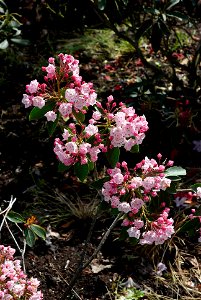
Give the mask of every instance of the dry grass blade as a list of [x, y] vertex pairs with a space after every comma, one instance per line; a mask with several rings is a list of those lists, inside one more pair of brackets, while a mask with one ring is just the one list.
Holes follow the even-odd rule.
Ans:
[[94, 216], [100, 203], [100, 196], [94, 190], [90, 190], [88, 193], [81, 195], [78, 194], [76, 190], [72, 188], [72, 189], [64, 194], [57, 189], [53, 190], [52, 188], [46, 186], [41, 189], [37, 187], [31, 190], [31, 195], [35, 198], [31, 207], [32, 213], [40, 214], [44, 222], [49, 222], [53, 225], [58, 225], [56, 224], [61, 223], [73, 218], [74, 219], [84, 220], [95, 217]]

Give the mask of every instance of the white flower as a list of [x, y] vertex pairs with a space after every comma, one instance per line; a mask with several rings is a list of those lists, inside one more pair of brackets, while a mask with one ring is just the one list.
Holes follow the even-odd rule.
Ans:
[[159, 264], [158, 262], [156, 274], [160, 276], [162, 276], [162, 272], [168, 269], [166, 268], [168, 267], [164, 266], [166, 265], [160, 262]]

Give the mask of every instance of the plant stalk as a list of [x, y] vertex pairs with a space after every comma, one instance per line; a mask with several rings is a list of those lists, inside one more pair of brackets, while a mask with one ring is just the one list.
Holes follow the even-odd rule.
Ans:
[[77, 280], [80, 276], [82, 271], [87, 267], [98, 253], [104, 244], [112, 230], [115, 226], [119, 220], [123, 213], [119, 213], [112, 223], [108, 229], [105, 233], [96, 249], [89, 259], [84, 263], [83, 263], [86, 252], [86, 248], [92, 233], [93, 228], [95, 224], [94, 220], [96, 220], [96, 217], [93, 221], [90, 229], [89, 234], [85, 243], [85, 246], [82, 253], [80, 262], [78, 267], [73, 277], [68, 286], [64, 292], [61, 298], [61, 300], [65, 300], [68, 295], [69, 295]]

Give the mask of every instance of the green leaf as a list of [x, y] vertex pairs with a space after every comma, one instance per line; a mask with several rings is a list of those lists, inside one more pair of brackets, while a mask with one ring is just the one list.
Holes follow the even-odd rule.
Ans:
[[14, 43], [25, 46], [30, 45], [30, 41], [26, 39], [18, 38], [11, 38], [10, 40]]
[[106, 5], [106, 0], [98, 0], [98, 7], [100, 10], [104, 10]]
[[111, 177], [107, 176], [106, 177], [99, 179], [95, 181], [91, 184], [92, 187], [96, 189], [101, 189], [102, 188], [104, 183], [110, 180], [110, 178]]
[[175, 167], [171, 167], [169, 168], [164, 172], [166, 177], [175, 176], [185, 176], [186, 174], [186, 170], [181, 167], [173, 166]]
[[174, 6], [180, 2], [180, 0], [170, 0], [166, 9], [169, 10]]
[[92, 171], [94, 168], [94, 163], [90, 161], [89, 160], [88, 165], [89, 171]]
[[150, 19], [147, 20], [143, 22], [143, 23], [138, 29], [136, 33], [135, 37], [137, 41], [151, 28], [152, 24], [152, 20]]
[[197, 209], [196, 207], [195, 216], [200, 216], [201, 214], [201, 204]]
[[178, 176], [168, 176], [168, 180], [169, 179], [172, 181], [180, 181], [182, 179]]
[[54, 122], [50, 121], [47, 123], [47, 128], [49, 136], [52, 136], [56, 129], [58, 124], [59, 118], [59, 114], [57, 114], [57, 117], [55, 121]]
[[170, 187], [169, 187], [164, 191], [170, 194], [175, 194], [177, 191], [177, 183], [174, 181], [172, 181]]
[[45, 105], [45, 106], [40, 109], [41, 108], [35, 107], [34, 107], [31, 111], [29, 115], [29, 119], [30, 121], [35, 120], [37, 120], [43, 117], [44, 117], [44, 116], [47, 112], [52, 110], [55, 106], [55, 104], [56, 103], [52, 102]]
[[85, 119], [85, 114], [81, 113], [82, 112], [77, 112], [74, 110], [73, 109], [73, 114], [77, 121], [83, 123]]
[[177, 11], [172, 11], [174, 12], [169, 12], [168, 11], [167, 16], [175, 18], [179, 20], [180, 21], [187, 21], [188, 20], [188, 16], [183, 14], [184, 13], [181, 13]]
[[160, 23], [158, 22], [157, 22], [153, 25], [152, 30], [151, 37], [150, 41], [153, 49], [155, 53], [156, 52], [160, 49], [158, 48], [160, 48], [163, 35], [163, 33], [160, 27]]
[[34, 245], [36, 240], [36, 236], [35, 234], [31, 229], [27, 228], [24, 230], [24, 231], [26, 242], [30, 247], [34, 247], [32, 246]]
[[132, 153], [139, 153], [139, 144], [138, 146], [137, 144], [133, 146], [130, 151]]
[[7, 7], [6, 3], [2, 0], [0, 0], [0, 7], [4, 9], [4, 13], [6, 11]]
[[114, 168], [119, 160], [120, 153], [120, 149], [116, 147], [113, 148], [108, 150], [107, 154], [106, 152], [106, 157], [108, 161], [112, 168]]
[[10, 211], [7, 215], [7, 219], [12, 222], [17, 223], [25, 223], [25, 220], [24, 219], [20, 214], [13, 211]]
[[36, 235], [44, 240], [46, 239], [46, 230], [42, 227], [38, 225], [34, 224], [33, 224], [29, 226], [31, 227], [30, 228], [35, 234]]
[[60, 162], [58, 166], [58, 172], [64, 172], [70, 169], [71, 166], [67, 166]]
[[9, 45], [8, 41], [6, 38], [4, 41], [0, 43], [0, 48], [1, 50], [5, 50]]
[[123, 227], [120, 232], [119, 239], [120, 241], [124, 241], [125, 240], [128, 238], [128, 234], [127, 229], [126, 227]]
[[201, 183], [197, 183], [189, 187], [195, 192], [197, 192], [197, 188], [200, 187], [201, 187]]
[[160, 19], [158, 23], [159, 27], [160, 27], [161, 31], [164, 35], [169, 36], [170, 34], [170, 30], [169, 29], [162, 19]]
[[81, 165], [79, 162], [75, 164], [74, 167], [74, 172], [75, 174], [80, 180], [81, 181], [83, 182], [86, 178], [88, 174], [89, 171], [88, 164]]

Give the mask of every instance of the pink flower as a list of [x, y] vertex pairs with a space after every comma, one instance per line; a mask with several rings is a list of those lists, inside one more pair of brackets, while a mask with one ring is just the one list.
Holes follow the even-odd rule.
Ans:
[[37, 92], [39, 84], [37, 80], [36, 79], [32, 81], [31, 81], [29, 85], [26, 86], [26, 91], [31, 94], [33, 94]]
[[131, 227], [127, 230], [129, 237], [133, 237], [139, 239], [141, 232], [140, 234], [140, 230], [135, 227]]
[[78, 148], [76, 143], [74, 142], [69, 142], [65, 144], [65, 148], [67, 152], [71, 154], [75, 154], [78, 153]]
[[125, 213], [129, 213], [127, 212], [131, 211], [131, 207], [130, 207], [129, 203], [125, 202], [120, 202], [118, 206], [118, 210], [124, 212]]
[[21, 269], [20, 261], [14, 259], [13, 255], [16, 251], [10, 247], [6, 247], [0, 244], [0, 276], [1, 284], [0, 298], [5, 300], [16, 299], [22, 299], [42, 300], [43, 298], [42, 292], [37, 290], [40, 282], [35, 278], [28, 279]]
[[44, 105], [45, 107], [45, 101], [42, 97], [38, 96], [34, 96], [36, 97], [33, 97], [32, 102], [33, 100], [33, 106], [35, 106], [41, 109]]
[[125, 121], [125, 113], [120, 111], [121, 112], [117, 112], [114, 117], [114, 119], [116, 123], [117, 126], [122, 126], [122, 125]]
[[69, 132], [67, 131], [69, 130], [64, 129], [64, 133], [62, 134], [63, 140], [68, 140], [68, 139], [70, 136]]
[[98, 120], [100, 120], [101, 116], [102, 116], [100, 112], [99, 111], [95, 111], [94, 113], [93, 111], [92, 118], [97, 121]]
[[98, 154], [101, 152], [98, 146], [97, 147], [93, 147], [89, 149], [90, 158], [92, 162], [96, 162], [98, 159]]
[[117, 184], [121, 184], [124, 180], [124, 176], [120, 173], [116, 173], [113, 177], [113, 181]]
[[131, 208], [133, 209], [137, 209], [138, 210], [144, 205], [144, 201], [142, 199], [138, 198], [133, 198], [131, 202]]
[[72, 104], [70, 103], [62, 103], [59, 107], [59, 111], [63, 117], [65, 117], [69, 116], [72, 112]]
[[78, 96], [78, 95], [75, 89], [67, 89], [65, 93], [65, 97], [69, 102], [74, 103]]
[[98, 133], [98, 127], [94, 125], [90, 124], [89, 125], [85, 127], [85, 131], [87, 135], [87, 137], [89, 137], [97, 133]]
[[56, 76], [56, 68], [54, 64], [50, 64], [46, 67], [47, 77], [47, 78], [51, 79], [51, 80], [55, 78]]
[[50, 121], [54, 122], [56, 120], [57, 116], [57, 114], [53, 111], [49, 111], [44, 115], [47, 119], [47, 121]]
[[25, 106], [25, 108], [27, 108], [31, 106], [32, 106], [32, 101], [30, 97], [31, 96], [26, 95], [28, 94], [23, 94], [23, 97], [22, 102]]
[[160, 189], [162, 190], [166, 190], [169, 186], [170, 188], [171, 180], [167, 178], [162, 178], [164, 179], [161, 179], [160, 185]]

